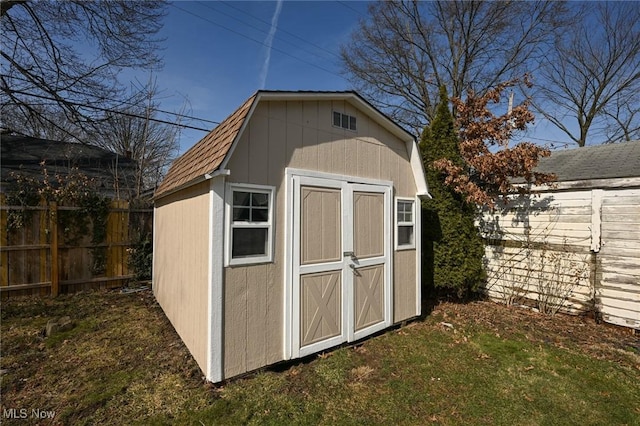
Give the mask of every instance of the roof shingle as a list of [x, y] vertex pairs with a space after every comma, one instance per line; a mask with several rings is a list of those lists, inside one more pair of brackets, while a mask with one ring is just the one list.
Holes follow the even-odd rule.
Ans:
[[558, 182], [598, 179], [625, 178], [630, 177], [640, 177], [640, 140], [622, 143], [608, 144], [552, 152], [550, 157], [542, 158], [536, 170], [538, 172], [556, 174]]
[[222, 163], [240, 130], [255, 99], [257, 94], [253, 94], [247, 101], [209, 133], [173, 163], [164, 179], [156, 191], [155, 197], [157, 197], [216, 170]]

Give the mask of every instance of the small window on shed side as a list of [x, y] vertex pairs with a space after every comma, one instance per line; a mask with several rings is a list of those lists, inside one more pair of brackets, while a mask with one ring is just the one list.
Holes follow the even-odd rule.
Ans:
[[229, 188], [229, 194], [227, 201], [229, 214], [228, 231], [227, 265], [231, 265], [272, 262], [273, 218], [273, 187], [253, 185], [231, 184]]
[[415, 248], [415, 239], [414, 235], [415, 229], [415, 214], [414, 207], [415, 203], [413, 199], [396, 198], [396, 249], [398, 250]]

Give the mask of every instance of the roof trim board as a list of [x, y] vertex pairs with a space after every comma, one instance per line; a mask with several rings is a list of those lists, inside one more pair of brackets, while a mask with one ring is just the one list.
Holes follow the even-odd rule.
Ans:
[[[638, 177], [616, 178], [591, 179], [553, 182], [549, 185], [532, 185], [529, 189], [533, 192], [541, 192], [539, 193], [562, 191], [602, 189], [611, 189], [622, 188], [626, 189], [635, 188], [640, 188], [640, 176]], [[526, 184], [517, 184], [521, 187], [526, 187]]]

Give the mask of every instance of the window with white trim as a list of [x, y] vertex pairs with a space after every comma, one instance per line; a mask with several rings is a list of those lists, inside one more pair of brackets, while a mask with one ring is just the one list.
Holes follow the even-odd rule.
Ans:
[[265, 186], [232, 184], [229, 187], [229, 194], [227, 198], [228, 212], [228, 240], [227, 257], [229, 265], [272, 262], [273, 221], [273, 200], [274, 188]]
[[411, 199], [396, 198], [396, 249], [411, 249], [415, 248], [415, 201]]

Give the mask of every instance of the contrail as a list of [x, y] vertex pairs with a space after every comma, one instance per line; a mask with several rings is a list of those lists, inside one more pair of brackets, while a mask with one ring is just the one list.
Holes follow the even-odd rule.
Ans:
[[270, 59], [271, 53], [271, 49], [276, 31], [280, 13], [282, 8], [283, 0], [278, 0], [276, 6], [271, 22], [271, 27], [269, 32], [265, 40], [266, 50], [266, 57], [260, 75], [260, 89], [264, 89], [269, 68]]

